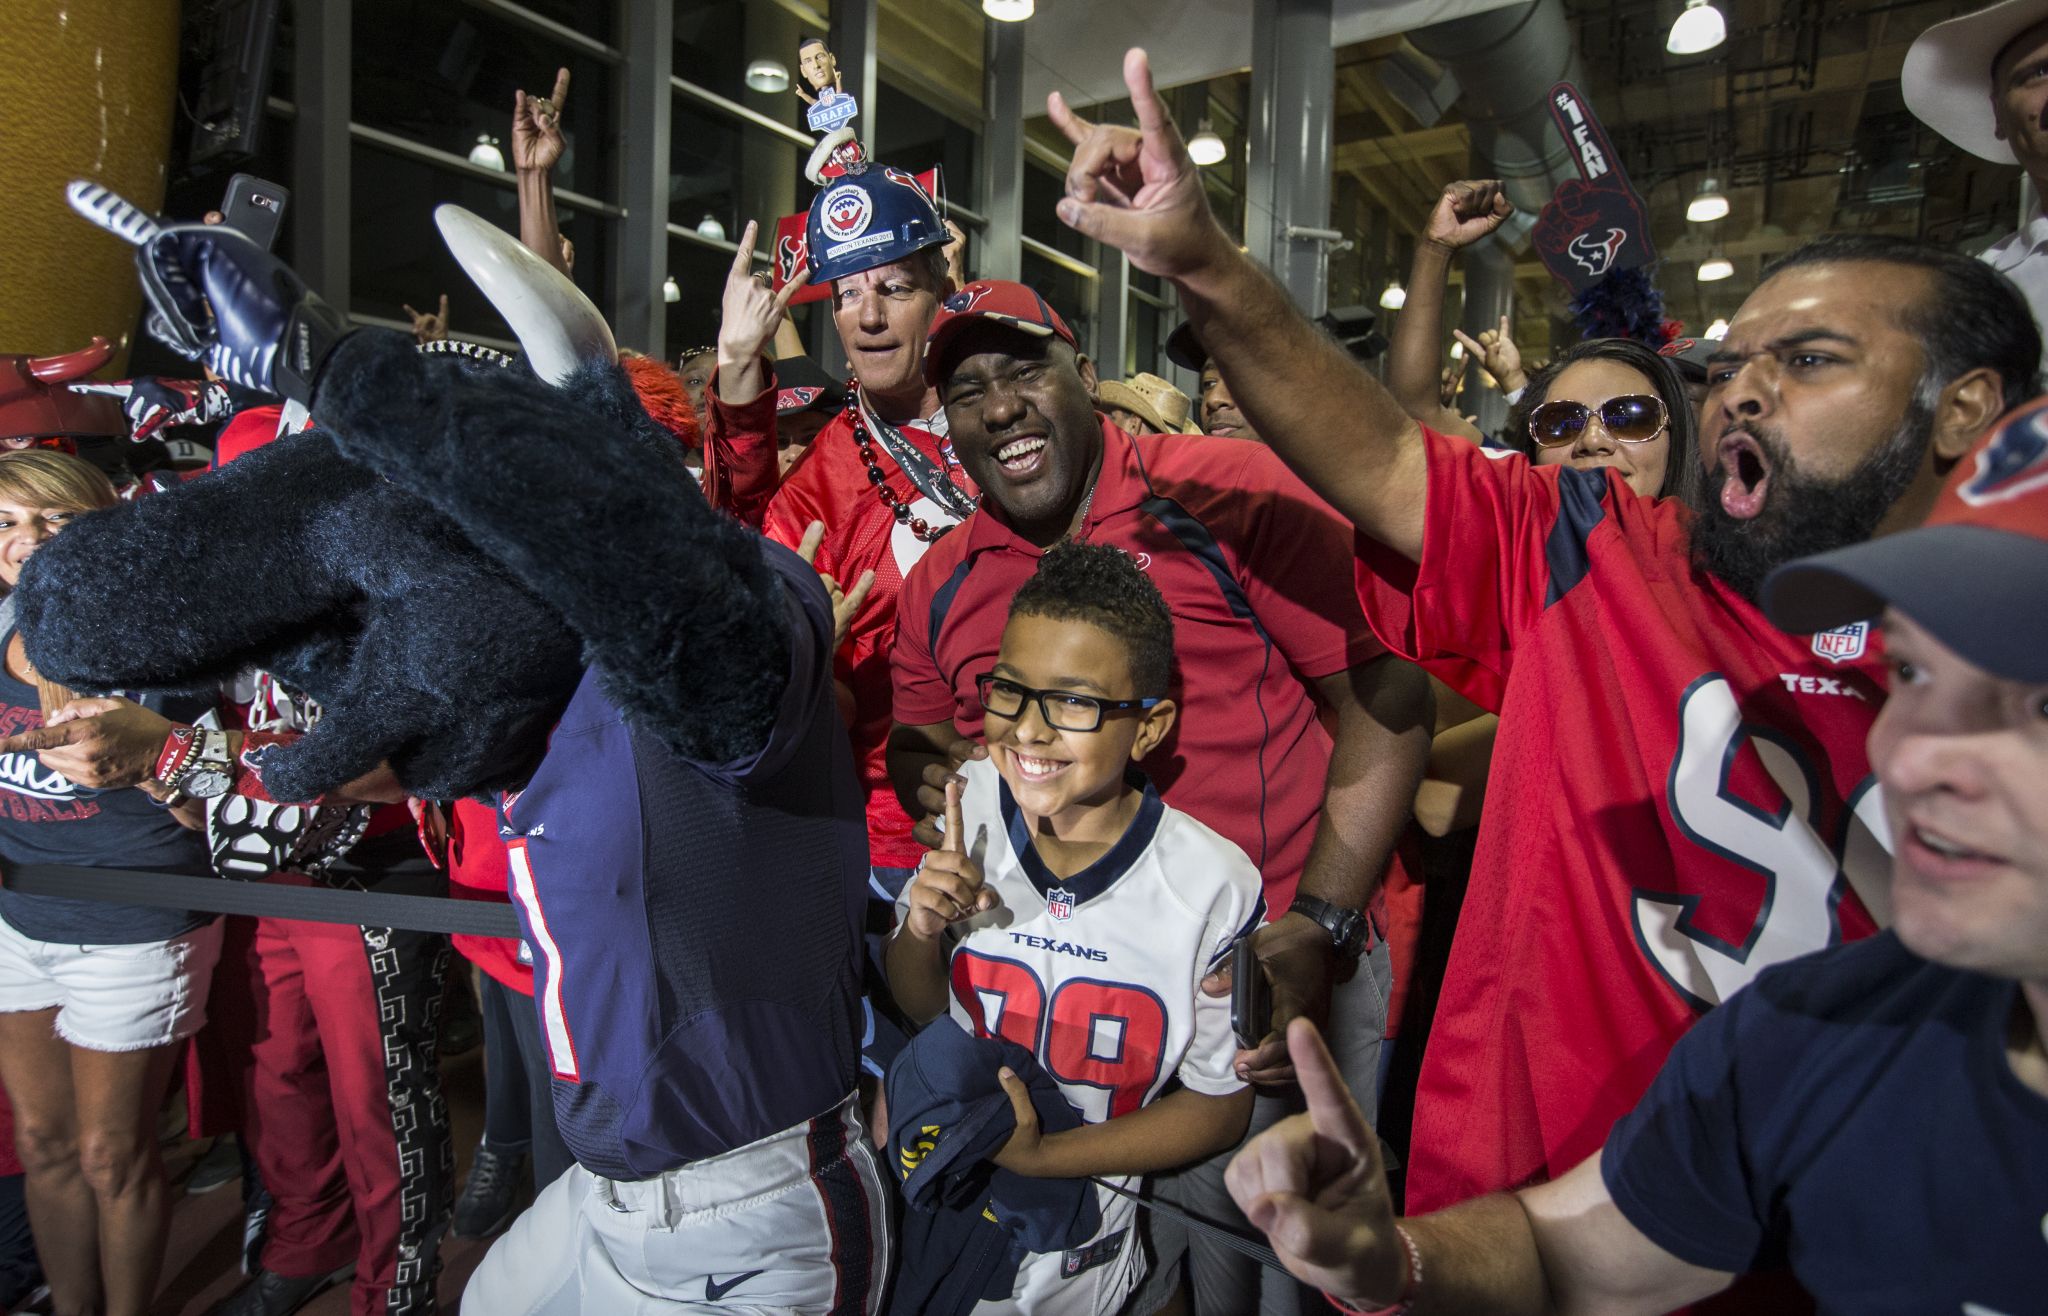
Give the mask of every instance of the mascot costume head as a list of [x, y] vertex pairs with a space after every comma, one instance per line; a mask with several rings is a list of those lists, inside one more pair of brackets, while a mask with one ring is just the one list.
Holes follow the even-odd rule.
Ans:
[[[459, 208], [442, 206], [436, 219], [449, 246], [519, 335], [525, 356], [509, 364], [485, 354], [417, 353], [406, 335], [354, 328], [269, 254], [228, 229], [159, 224], [102, 189], [74, 184], [73, 206], [140, 248], [138, 262], [153, 310], [152, 328], [232, 382], [309, 406], [314, 423], [174, 491], [83, 517], [29, 561], [14, 595], [27, 652], [39, 672], [82, 689], [191, 689], [214, 686], [246, 668], [265, 668], [322, 706], [321, 720], [302, 740], [266, 751], [262, 777], [274, 799], [311, 800], [387, 763], [410, 793], [439, 799], [488, 793], [524, 782], [545, 752], [548, 732], [603, 646], [571, 616], [588, 587], [552, 588], [554, 567], [588, 567], [591, 554], [620, 548], [620, 595], [630, 595], [638, 571], [676, 572], [664, 557], [689, 545], [662, 544], [637, 563], [630, 525], [641, 511], [651, 530], [679, 499], [695, 498], [698, 518], [711, 519], [683, 466], [676, 418], [658, 424], [643, 406], [600, 314], [569, 281], [504, 234]], [[756, 719], [772, 689], [695, 719], [689, 734], [717, 749], [748, 734], [720, 718]], [[520, 521], [524, 503], [557, 543], [495, 543], [493, 527]], [[610, 691], [626, 709], [688, 698], [687, 680], [657, 693]], [[602, 451], [580, 460], [575, 443], [599, 431]], [[662, 618], [628, 616], [617, 625], [660, 625]], [[630, 663], [607, 675], [631, 683]]]

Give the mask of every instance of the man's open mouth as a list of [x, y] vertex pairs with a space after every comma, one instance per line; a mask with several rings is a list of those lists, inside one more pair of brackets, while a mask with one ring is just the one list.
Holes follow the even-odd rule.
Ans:
[[1726, 477], [1720, 492], [1720, 502], [1723, 510], [1732, 518], [1746, 520], [1755, 518], [1763, 510], [1771, 476], [1770, 460], [1754, 436], [1737, 430], [1723, 437], [1719, 450], [1721, 467]]
[[1048, 443], [1044, 436], [1035, 434], [1017, 437], [1004, 443], [996, 449], [995, 458], [1007, 475], [1020, 478], [1036, 473], [1043, 462]]

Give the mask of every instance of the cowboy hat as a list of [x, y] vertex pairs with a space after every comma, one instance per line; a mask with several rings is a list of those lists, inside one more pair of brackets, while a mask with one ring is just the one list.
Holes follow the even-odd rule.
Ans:
[[1986, 8], [1933, 25], [1913, 42], [1902, 65], [1901, 84], [1905, 104], [1916, 117], [1957, 145], [1985, 159], [2004, 164], [2018, 163], [2011, 146], [1998, 135], [1996, 114], [1993, 105], [1992, 69], [2001, 52], [2029, 27], [2048, 20], [2048, 3], [2043, 0], [2003, 0]]
[[1140, 417], [1161, 434], [1179, 434], [1189, 432], [1187, 424], [1192, 405], [1189, 397], [1166, 380], [1148, 373], [1140, 373], [1125, 381], [1102, 381], [1098, 388], [1098, 402], [1103, 406], [1128, 411]]

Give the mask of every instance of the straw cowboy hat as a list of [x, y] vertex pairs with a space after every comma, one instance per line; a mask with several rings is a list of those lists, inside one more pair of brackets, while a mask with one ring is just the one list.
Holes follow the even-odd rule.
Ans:
[[1930, 26], [1911, 44], [1901, 71], [1902, 96], [1910, 112], [1953, 143], [1985, 159], [2006, 164], [2018, 163], [2012, 148], [1999, 137], [1993, 103], [1992, 68], [2001, 52], [2028, 28], [2048, 20], [2048, 0], [2003, 0], [1986, 8]]
[[1165, 379], [1148, 373], [1140, 373], [1125, 381], [1105, 380], [1098, 387], [1098, 401], [1104, 406], [1128, 411], [1139, 416], [1161, 434], [1193, 433], [1188, 424], [1192, 406], [1189, 397]]

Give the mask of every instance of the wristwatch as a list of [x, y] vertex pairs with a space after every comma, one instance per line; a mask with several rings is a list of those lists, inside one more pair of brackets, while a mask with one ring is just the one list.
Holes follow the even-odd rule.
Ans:
[[189, 742], [173, 768], [159, 772], [158, 779], [164, 786], [198, 799], [213, 799], [226, 794], [232, 785], [233, 767], [228, 735], [223, 731], [195, 728], [181, 728], [172, 735], [182, 740], [181, 732], [189, 732]]
[[1370, 931], [1369, 922], [1362, 912], [1337, 906], [1327, 901], [1312, 896], [1297, 894], [1287, 912], [1302, 914], [1328, 932], [1337, 953], [1355, 962], [1365, 951]]

